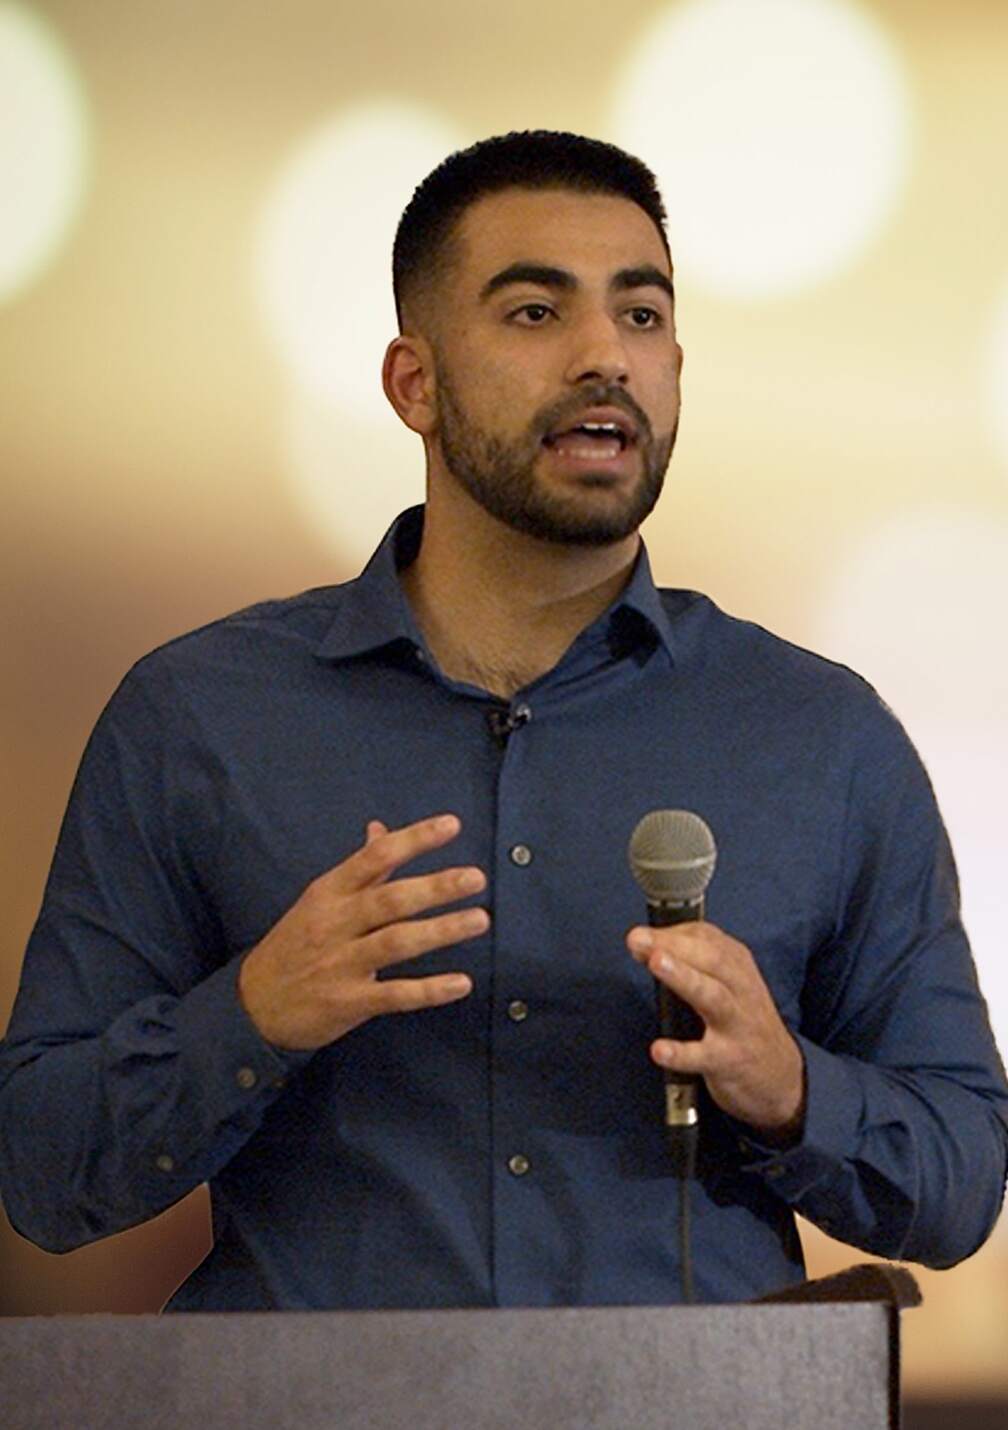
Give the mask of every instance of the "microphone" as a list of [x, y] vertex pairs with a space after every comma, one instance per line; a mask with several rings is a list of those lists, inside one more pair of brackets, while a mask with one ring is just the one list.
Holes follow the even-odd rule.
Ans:
[[[632, 832], [628, 854], [631, 871], [647, 899], [648, 921], [652, 927], [664, 927], [704, 919], [704, 894], [714, 872], [717, 854], [712, 832], [701, 817], [687, 810], [655, 810], [643, 817]], [[673, 1160], [680, 1177], [694, 1175], [699, 1116], [698, 1103], [700, 1076], [665, 1069], [665, 1121]], [[702, 1038], [705, 1024], [698, 1014], [661, 982], [657, 983], [660, 1035], [680, 1042]]]

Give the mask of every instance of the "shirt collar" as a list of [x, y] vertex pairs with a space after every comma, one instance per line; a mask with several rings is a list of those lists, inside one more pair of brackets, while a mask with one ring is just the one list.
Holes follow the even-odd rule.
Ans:
[[348, 658], [398, 642], [407, 642], [422, 649], [423, 641], [398, 579], [398, 570], [411, 562], [419, 551], [424, 509], [422, 505], [410, 508], [396, 518], [358, 577], [339, 588], [341, 598], [332, 622], [315, 651], [319, 658], [328, 660]]
[[[348, 658], [399, 642], [423, 649], [424, 642], [399, 581], [398, 571], [412, 562], [420, 548], [425, 508], [420, 504], [404, 511], [392, 524], [360, 575], [340, 588], [342, 597], [330, 626], [315, 652], [323, 660]], [[628, 586], [594, 625], [607, 630], [622, 611], [635, 612], [659, 637], [671, 661], [675, 661], [675, 643], [671, 623], [653, 581], [647, 553], [642, 541]]]

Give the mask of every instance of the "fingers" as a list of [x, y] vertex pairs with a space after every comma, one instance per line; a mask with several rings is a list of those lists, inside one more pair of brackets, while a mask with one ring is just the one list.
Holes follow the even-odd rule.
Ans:
[[653, 1061], [661, 1067], [685, 1074], [705, 1074], [711, 1070], [712, 1062], [709, 1045], [705, 1045], [703, 1039], [687, 1042], [676, 1042], [665, 1039], [658, 1039], [651, 1044], [650, 1053]]
[[332, 870], [321, 876], [328, 892], [335, 895], [350, 894], [384, 881], [397, 868], [425, 853], [442, 847], [458, 836], [461, 826], [458, 816], [445, 814], [420, 821], [391, 832], [378, 820], [368, 821], [365, 844]]
[[398, 866], [424, 853], [453, 841], [462, 826], [456, 815], [432, 817], [392, 832], [377, 819], [367, 821], [364, 845], [341, 864], [321, 876], [305, 891], [304, 902], [314, 910], [314, 940], [317, 946], [342, 945], [347, 963], [359, 975], [370, 975], [385, 967], [484, 933], [491, 921], [486, 910], [469, 909], [421, 920], [415, 917], [429, 910], [464, 899], [487, 888], [486, 875], [476, 866], [454, 867], [429, 874], [405, 878], [388, 878]]
[[483, 891], [487, 882], [483, 872], [474, 866], [452, 868], [427, 875], [395, 880], [368, 890], [358, 896], [356, 907], [359, 926], [355, 931], [364, 934], [436, 907], [450, 903]]
[[705, 973], [667, 954], [657, 954], [648, 965], [652, 974], [696, 1012], [708, 1026], [724, 1026], [739, 1005], [735, 992], [718, 976]]
[[714, 1101], [727, 1113], [770, 1135], [800, 1130], [804, 1093], [804, 1067], [802, 1051], [782, 1019], [750, 949], [711, 924], [700, 922], [672, 927], [631, 930], [626, 939], [632, 954], [664, 985], [699, 1014], [706, 1028], [701, 1038], [694, 1040], [659, 1038], [650, 1044], [653, 1062], [676, 1073], [701, 1075]]
[[472, 908], [429, 918], [395, 923], [379, 929], [356, 941], [354, 947], [355, 962], [367, 969], [377, 971], [439, 948], [450, 946], [484, 934], [490, 926], [490, 915], [484, 908]]
[[418, 979], [398, 979], [370, 984], [366, 1000], [367, 1005], [362, 1011], [367, 1018], [389, 1013], [407, 1013], [444, 1005], [463, 999], [472, 991], [472, 981], [466, 974], [452, 973]]
[[750, 952], [746, 946], [708, 922], [699, 921], [665, 928], [633, 928], [627, 935], [627, 945], [635, 960], [646, 965], [653, 975], [689, 1001], [687, 986], [699, 995], [717, 996], [714, 985], [718, 985], [737, 998], [744, 998], [752, 991], [755, 981], [763, 982]]

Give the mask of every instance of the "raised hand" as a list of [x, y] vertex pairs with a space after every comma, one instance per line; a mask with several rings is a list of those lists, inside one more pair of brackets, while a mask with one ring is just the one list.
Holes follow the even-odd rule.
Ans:
[[418, 919], [414, 916], [484, 890], [487, 878], [477, 867], [452, 867], [429, 875], [390, 880], [391, 873], [420, 855], [450, 843], [461, 830], [455, 815], [442, 815], [389, 832], [378, 820], [369, 822], [365, 844], [337, 866], [315, 879], [290, 909], [243, 960], [238, 981], [240, 1001], [264, 1038], [278, 1047], [307, 1050], [325, 1046], [374, 1016], [429, 1008], [461, 999], [472, 990], [471, 980], [463, 973], [379, 980], [378, 972], [434, 949], [449, 946], [485, 932], [491, 919], [485, 909], [470, 908]]

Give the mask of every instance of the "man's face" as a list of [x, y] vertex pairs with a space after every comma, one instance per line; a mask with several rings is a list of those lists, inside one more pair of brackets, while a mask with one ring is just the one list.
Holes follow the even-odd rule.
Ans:
[[441, 466], [489, 513], [512, 528], [561, 545], [603, 545], [622, 540], [637, 528], [657, 502], [674, 443], [679, 414], [681, 351], [676, 343], [670, 269], [662, 242], [650, 218], [632, 201], [606, 195], [512, 189], [478, 200], [459, 221], [460, 260], [437, 292], [436, 423], [430, 434], [432, 470]]

